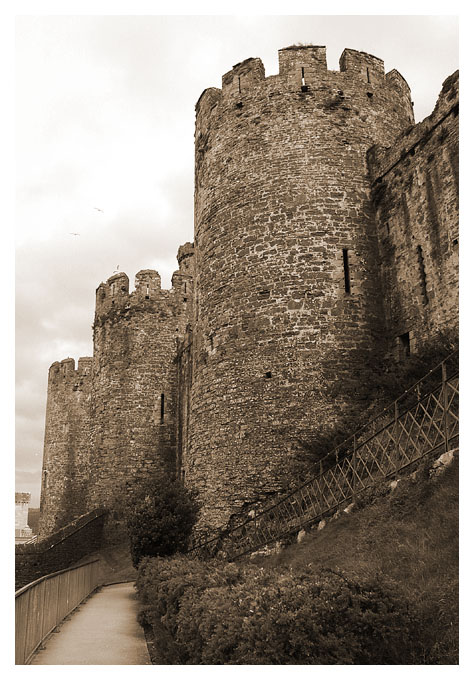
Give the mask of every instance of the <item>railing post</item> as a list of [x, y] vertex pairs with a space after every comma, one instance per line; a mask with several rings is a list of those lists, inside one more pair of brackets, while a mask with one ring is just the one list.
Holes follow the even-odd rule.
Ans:
[[442, 368], [442, 393], [443, 415], [444, 446], [445, 452], [449, 450], [448, 418], [449, 403], [447, 389], [447, 378], [446, 363], [443, 361], [441, 368]]
[[353, 449], [351, 465], [352, 465], [352, 502], [356, 501], [355, 500], [356, 492], [357, 479], [356, 472], [357, 467], [356, 444], [356, 438], [354, 433], [353, 438]]
[[399, 417], [399, 413], [398, 398], [394, 403], [394, 427], [395, 445], [395, 449], [396, 463], [395, 468], [397, 467], [400, 461], [400, 436]]

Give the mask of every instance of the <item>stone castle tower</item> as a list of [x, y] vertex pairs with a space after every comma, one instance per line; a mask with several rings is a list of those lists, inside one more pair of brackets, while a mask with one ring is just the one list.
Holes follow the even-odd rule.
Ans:
[[77, 370], [73, 358], [54, 363], [49, 371], [41, 501], [40, 534], [52, 533], [76, 516], [97, 507], [109, 507], [116, 519], [120, 519], [121, 503], [130, 485], [160, 468], [174, 473], [176, 453], [176, 412], [177, 392], [175, 355], [178, 339], [184, 336], [192, 308], [192, 278], [190, 274], [193, 248], [190, 243], [179, 248], [178, 257], [180, 268], [173, 276], [171, 290], [162, 290], [159, 273], [152, 270], [142, 270], [136, 275], [134, 292], [129, 293], [129, 279], [125, 273], [117, 273], [97, 288], [93, 338], [94, 356], [79, 359]]
[[146, 270], [137, 274], [136, 291], [130, 294], [127, 275], [119, 273], [97, 288], [93, 359], [81, 359], [75, 372], [73, 359], [54, 365], [50, 371], [42, 500], [42, 533], [46, 533], [77, 513], [102, 505], [117, 507], [128, 483], [160, 466], [173, 469], [200, 494], [202, 508], [199, 528], [218, 528], [247, 504], [280, 488], [298, 443], [323, 423], [334, 423], [349, 409], [363, 408], [361, 389], [377, 356], [401, 359], [444, 331], [457, 328], [457, 74], [446, 81], [433, 115], [415, 127], [409, 86], [396, 70], [385, 74], [382, 60], [362, 52], [344, 50], [338, 71], [327, 71], [325, 48], [312, 46], [279, 50], [280, 74], [266, 78], [261, 60], [248, 58], [223, 76], [221, 89], [206, 89], [196, 105], [195, 240], [180, 249], [171, 292], [161, 290], [158, 273]]

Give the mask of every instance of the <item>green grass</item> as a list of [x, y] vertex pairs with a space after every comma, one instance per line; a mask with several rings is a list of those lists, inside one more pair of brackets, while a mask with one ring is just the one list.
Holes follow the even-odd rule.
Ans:
[[323, 530], [308, 533], [302, 543], [290, 546], [277, 555], [257, 558], [261, 566], [290, 566], [295, 570], [309, 567], [316, 572], [322, 567], [342, 569], [356, 579], [360, 577], [375, 577], [380, 573], [395, 581], [397, 589], [419, 607], [422, 614], [424, 634], [424, 658], [419, 660], [421, 664], [458, 664], [457, 648], [458, 644], [458, 467], [457, 460], [439, 477], [428, 482], [426, 469], [419, 472], [417, 479], [405, 478], [391, 494], [377, 497], [373, 502], [328, 524]]

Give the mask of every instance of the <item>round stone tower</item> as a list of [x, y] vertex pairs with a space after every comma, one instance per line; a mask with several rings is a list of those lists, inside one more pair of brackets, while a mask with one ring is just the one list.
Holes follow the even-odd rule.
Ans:
[[70, 358], [52, 364], [49, 370], [41, 491], [39, 533], [42, 537], [52, 533], [80, 515], [86, 512], [86, 497], [90, 471], [90, 414], [92, 357], [79, 358], [76, 370], [74, 359]]
[[192, 292], [189, 258], [194, 253], [188, 243], [186, 263], [173, 276], [173, 290], [162, 290], [159, 274], [153, 270], [140, 271], [136, 276], [134, 292], [129, 293], [129, 280], [125, 273], [118, 273], [99, 286], [96, 293], [96, 310], [94, 324], [94, 349], [92, 383], [91, 428], [92, 473], [89, 488], [88, 508], [104, 506], [112, 510], [112, 523], [119, 527], [123, 500], [132, 485], [161, 468], [174, 474], [176, 462], [176, 340], [184, 335], [187, 322], [188, 304], [188, 294]]
[[376, 258], [376, 236], [370, 204], [366, 152], [375, 142], [387, 146], [414, 121], [409, 86], [396, 70], [385, 75], [383, 61], [369, 54], [345, 49], [340, 60], [340, 71], [327, 71], [325, 47], [289, 47], [279, 52], [279, 74], [266, 79], [261, 59], [248, 58], [223, 76], [221, 89], [206, 89], [196, 105], [195, 166], [195, 257], [196, 261], [192, 403], [186, 459], [183, 464], [186, 481], [200, 490], [203, 507], [200, 526], [214, 528], [247, 503], [280, 487], [294, 450], [319, 427], [334, 424], [343, 412], [354, 405], [366, 368], [380, 341], [382, 319]]

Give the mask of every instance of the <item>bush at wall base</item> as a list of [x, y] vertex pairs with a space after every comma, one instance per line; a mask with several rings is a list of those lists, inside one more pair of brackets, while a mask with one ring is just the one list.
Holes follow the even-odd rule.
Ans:
[[127, 516], [127, 528], [130, 540], [132, 561], [135, 568], [144, 556], [167, 556], [186, 549], [191, 530], [196, 520], [199, 507], [192, 491], [185, 489], [179, 480], [173, 479], [163, 473], [137, 485], [128, 503]]

